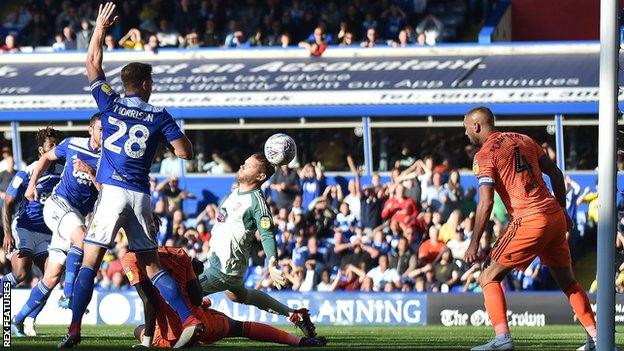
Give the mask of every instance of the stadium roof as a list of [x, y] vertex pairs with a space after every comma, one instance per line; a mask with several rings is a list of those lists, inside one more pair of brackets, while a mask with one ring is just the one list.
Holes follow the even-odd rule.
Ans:
[[[121, 91], [120, 70], [126, 62], [137, 61], [150, 62], [154, 67], [154, 91], [151, 102], [159, 106], [167, 106], [174, 116], [181, 118], [212, 118], [382, 116], [451, 115], [463, 114], [468, 108], [480, 104], [491, 105], [497, 114], [598, 113], [598, 66], [599, 44], [595, 42], [561, 43], [524, 43], [481, 45], [444, 45], [429, 47], [362, 49], [358, 48], [329, 48], [322, 57], [311, 57], [303, 50], [281, 49], [172, 51], [164, 50], [157, 54], [125, 51], [105, 53], [105, 69], [108, 80], [117, 91]], [[60, 120], [83, 119], [96, 107], [90, 95], [84, 65], [85, 53], [0, 55], [0, 120]]]

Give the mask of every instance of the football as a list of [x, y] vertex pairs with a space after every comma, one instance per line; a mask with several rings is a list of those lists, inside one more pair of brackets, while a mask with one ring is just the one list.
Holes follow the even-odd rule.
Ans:
[[266, 157], [269, 162], [277, 166], [288, 164], [294, 159], [297, 151], [295, 141], [289, 136], [283, 133], [279, 133], [273, 135], [266, 140], [264, 147], [264, 152]]

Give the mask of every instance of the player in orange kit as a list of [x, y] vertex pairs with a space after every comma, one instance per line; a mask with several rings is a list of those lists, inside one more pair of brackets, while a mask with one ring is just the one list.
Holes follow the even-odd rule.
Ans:
[[[507, 309], [504, 295], [500, 283], [513, 268], [524, 270], [538, 255], [544, 264], [549, 266], [551, 274], [567, 297], [573, 309], [588, 335], [587, 343], [578, 350], [595, 350], [596, 324], [587, 295], [577, 281], [571, 268], [571, 258], [565, 234], [571, 226], [571, 221], [565, 210], [566, 204], [564, 179], [562, 173], [534, 140], [523, 134], [498, 132], [494, 125], [494, 116], [489, 108], [477, 107], [468, 112], [464, 119], [466, 134], [472, 144], [481, 148], [474, 158], [473, 170], [478, 180], [479, 188], [479, 200], [473, 234], [464, 260], [468, 263], [475, 261], [480, 240], [491, 214], [495, 190], [499, 193], [511, 218], [508, 228], [498, 239], [484, 265], [485, 269], [478, 278], [484, 294], [485, 306], [497, 336], [489, 342], [471, 349], [475, 351], [494, 350], [512, 350], [514, 345], [509, 329], [506, 315]], [[542, 176], [543, 171], [550, 179], [555, 197], [552, 196]]]
[[[197, 275], [203, 271], [203, 264], [196, 260], [192, 260], [183, 249], [171, 247], [158, 247], [159, 258], [163, 268], [169, 272], [180, 288], [182, 295], [193, 315], [204, 323], [204, 331], [199, 334], [194, 342], [200, 345], [208, 345], [224, 338], [231, 337], [245, 337], [256, 341], [272, 342], [294, 346], [325, 346], [326, 342], [324, 337], [309, 338], [296, 336], [262, 323], [236, 321], [222, 313], [209, 308], [209, 304], [202, 300], [202, 290]], [[169, 348], [175, 345], [182, 331], [182, 326], [176, 312], [167, 304], [153, 287], [146, 273], [137, 262], [136, 254], [130, 252], [121, 257], [122, 265], [131, 285], [135, 286], [144, 304], [146, 324], [138, 326], [135, 331], [135, 335], [142, 345], [148, 347], [152, 346], [164, 348]]]

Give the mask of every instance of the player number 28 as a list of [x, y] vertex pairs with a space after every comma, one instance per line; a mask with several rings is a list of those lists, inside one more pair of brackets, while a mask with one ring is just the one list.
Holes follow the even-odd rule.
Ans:
[[[118, 140], [128, 132], [128, 138], [124, 144], [124, 151], [129, 157], [136, 158], [142, 157], [145, 151], [147, 145], [146, 143], [149, 136], [149, 131], [147, 127], [139, 124], [133, 126], [128, 130], [126, 123], [113, 117], [108, 116], [108, 121], [109, 123], [118, 127], [119, 129], [105, 140], [104, 147], [109, 150], [118, 154], [121, 154], [122, 148], [114, 144]], [[133, 149], [134, 144], [138, 144], [138, 150]]]

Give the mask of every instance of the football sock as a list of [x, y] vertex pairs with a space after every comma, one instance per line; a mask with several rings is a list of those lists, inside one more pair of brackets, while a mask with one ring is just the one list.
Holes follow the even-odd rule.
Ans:
[[158, 290], [163, 298], [178, 314], [182, 324], [191, 314], [191, 313], [183, 299], [179, 288], [171, 276], [163, 269], [161, 269], [151, 279], [152, 283]]
[[247, 298], [244, 303], [248, 305], [252, 305], [257, 307], [261, 309], [272, 313], [276, 313], [285, 316], [289, 316], [294, 310], [278, 301], [262, 291], [257, 290], [253, 289], [247, 289]]
[[[50, 294], [50, 290], [42, 280], [36, 286], [31, 289], [30, 295], [27, 301], [20, 311], [15, 317], [16, 322], [23, 322], [26, 317], [29, 316], [36, 319], [36, 316], [41, 310]], [[30, 315], [36, 312], [34, 316]]]
[[19, 283], [13, 273], [9, 273], [5, 275], [4, 275], [1, 280], [4, 287], [4, 283], [8, 281], [9, 282], [11, 283], [11, 287], [14, 287], [18, 285]]
[[496, 335], [509, 334], [509, 329], [506, 316], [507, 309], [504, 294], [499, 282], [492, 281], [486, 284], [483, 288], [483, 292], [485, 304], [485, 307], [492, 323]]
[[87, 267], [82, 267], [78, 272], [76, 279], [72, 303], [72, 320], [69, 329], [69, 333], [72, 335], [80, 335], [82, 318], [91, 299], [93, 293], [94, 283], [94, 279], [96, 275], [96, 271], [94, 269]]
[[256, 341], [267, 342], [272, 342], [294, 346], [298, 346], [302, 338], [262, 323], [252, 322], [243, 322], [243, 336]]
[[71, 246], [67, 255], [66, 264], [66, 268], [64, 284], [64, 297], [72, 297], [73, 293], [76, 275], [82, 263], [83, 254], [83, 250], [75, 246]]
[[580, 322], [591, 337], [596, 337], [597, 334], [596, 329], [596, 324], [593, 312], [587, 295], [577, 281], [574, 282], [564, 290], [564, 292], [568, 298], [572, 308]]

